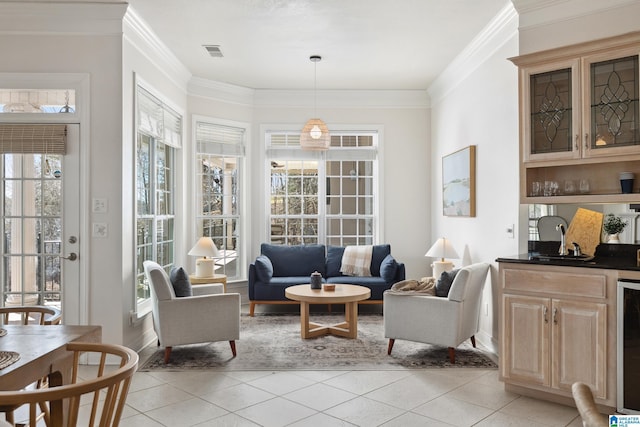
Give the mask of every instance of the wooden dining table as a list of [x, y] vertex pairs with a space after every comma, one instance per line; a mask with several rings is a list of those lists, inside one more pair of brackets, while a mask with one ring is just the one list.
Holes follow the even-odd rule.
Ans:
[[77, 341], [88, 342], [101, 342], [102, 336], [101, 326], [67, 325], [5, 325], [1, 327], [7, 331], [6, 335], [0, 337], [0, 351], [11, 351], [19, 354], [18, 360], [0, 370], [0, 390], [19, 390], [45, 376], [50, 376], [51, 385], [61, 385], [69, 382], [73, 361], [71, 352], [66, 351], [66, 344]]

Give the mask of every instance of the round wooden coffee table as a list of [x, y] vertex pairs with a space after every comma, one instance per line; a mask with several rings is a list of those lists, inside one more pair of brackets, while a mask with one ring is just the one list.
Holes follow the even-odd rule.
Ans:
[[[357, 326], [358, 302], [370, 298], [371, 292], [369, 288], [357, 285], [339, 284], [335, 284], [335, 291], [326, 291], [323, 289], [311, 289], [309, 284], [291, 286], [285, 289], [285, 296], [290, 299], [300, 302], [301, 324], [301, 337], [305, 339], [330, 334], [355, 339], [357, 336]], [[334, 325], [324, 325], [310, 322], [309, 315], [309, 306], [312, 304], [341, 304], [345, 303], [345, 322]]]

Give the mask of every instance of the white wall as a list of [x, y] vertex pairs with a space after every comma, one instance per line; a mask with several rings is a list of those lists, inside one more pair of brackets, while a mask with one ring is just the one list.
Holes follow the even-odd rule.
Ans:
[[[519, 215], [518, 188], [519, 167], [518, 162], [518, 124], [517, 69], [507, 58], [517, 54], [516, 16], [513, 11], [505, 10], [499, 29], [484, 41], [484, 47], [478, 49], [487, 54], [477, 56], [477, 61], [448, 69], [430, 91], [432, 95], [431, 140], [431, 180], [434, 191], [430, 207], [432, 214], [431, 241], [442, 235], [451, 240], [460, 256], [468, 263], [483, 262], [492, 263], [491, 278], [484, 290], [484, 304], [481, 320], [481, 333], [477, 337], [483, 344], [497, 348], [497, 302], [495, 298], [498, 283], [496, 257], [518, 254], [518, 235], [511, 239], [505, 230], [517, 224]], [[437, 190], [442, 186], [442, 157], [470, 145], [476, 145], [476, 217], [445, 217], [442, 213], [442, 192]], [[453, 261], [458, 267], [464, 263], [462, 259]], [[451, 77], [457, 73], [463, 76], [458, 79]]]
[[[123, 292], [120, 304], [122, 308], [123, 326], [123, 344], [138, 350], [155, 339], [151, 315], [141, 317], [129, 314], [136, 311], [134, 296], [135, 282], [135, 261], [136, 257], [135, 244], [135, 195], [132, 190], [135, 186], [135, 124], [134, 97], [137, 81], [174, 110], [183, 115], [183, 148], [178, 153], [176, 169], [177, 176], [187, 176], [189, 171], [188, 140], [189, 119], [187, 113], [187, 101], [186, 88], [191, 75], [163, 45], [154, 45], [153, 36], [143, 20], [129, 9], [124, 21], [124, 35], [122, 43], [122, 132], [121, 136], [122, 144], [118, 153], [121, 157], [122, 181], [120, 200], [121, 227], [118, 231], [122, 239], [118, 254], [122, 261], [122, 275], [121, 280]], [[188, 214], [185, 201], [189, 199], [186, 179], [178, 179], [176, 195], [176, 216], [179, 220], [175, 223], [176, 247], [176, 264], [183, 265], [186, 260], [187, 246], [191, 240], [187, 238], [187, 223], [184, 219]], [[178, 236], [185, 236], [184, 240]]]
[[[86, 315], [86, 323], [102, 325], [103, 342], [122, 343], [123, 316], [121, 303], [124, 290], [121, 282], [122, 262], [120, 255], [122, 246], [120, 205], [122, 185], [121, 149], [122, 109], [121, 69], [122, 65], [121, 24], [125, 6], [121, 4], [72, 5], [62, 4], [30, 4], [26, 2], [18, 7], [14, 4], [0, 4], [0, 72], [9, 73], [85, 73], [89, 75], [90, 102], [83, 113], [92, 119], [81, 122], [81, 134], [89, 136], [81, 140], [81, 152], [92, 154], [88, 164], [83, 165], [82, 187], [86, 189], [79, 202], [82, 210], [86, 215], [92, 196], [109, 199], [109, 209], [99, 220], [108, 224], [109, 234], [107, 238], [92, 239], [89, 227], [92, 218], [85, 219], [79, 238], [85, 252], [78, 254], [86, 275], [82, 284], [88, 307], [73, 307]], [[51, 20], [46, 30], [41, 27], [42, 21], [36, 17], [46, 14]]]
[[[427, 94], [423, 91], [317, 91], [318, 114], [328, 125], [352, 125], [357, 126], [370, 125], [383, 128], [380, 168], [383, 180], [384, 196], [382, 200], [382, 228], [385, 232], [384, 241], [391, 244], [394, 257], [405, 263], [408, 277], [420, 277], [427, 274], [427, 262], [423, 255], [428, 248], [429, 201], [429, 160], [428, 149], [429, 121]], [[247, 168], [250, 172], [248, 186], [248, 204], [249, 261], [259, 254], [259, 247], [265, 238], [264, 145], [261, 129], [274, 125], [289, 125], [302, 127], [313, 112], [313, 93], [306, 91], [290, 91], [260, 90], [250, 91], [234, 90], [227, 86], [212, 87], [204, 82], [196, 82], [200, 85], [190, 85], [189, 110], [193, 114], [251, 123], [251, 138], [247, 152]]]

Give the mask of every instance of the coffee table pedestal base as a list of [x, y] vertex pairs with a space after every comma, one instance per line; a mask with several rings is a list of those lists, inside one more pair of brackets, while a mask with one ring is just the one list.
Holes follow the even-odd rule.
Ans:
[[340, 336], [352, 339], [357, 338], [357, 311], [358, 307], [357, 302], [349, 302], [345, 303], [345, 322], [333, 325], [325, 325], [316, 323], [310, 321], [309, 312], [310, 304], [305, 302], [300, 302], [301, 316], [301, 338], [306, 339], [326, 335], [331, 335]]

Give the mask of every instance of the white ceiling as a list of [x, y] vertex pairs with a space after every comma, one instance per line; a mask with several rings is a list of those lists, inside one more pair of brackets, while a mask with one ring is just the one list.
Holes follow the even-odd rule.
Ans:
[[[324, 58], [317, 65], [317, 89], [427, 89], [438, 75], [483, 29], [502, 8], [509, 4], [509, 0], [128, 0], [131, 6], [194, 76], [255, 89], [312, 89], [314, 85], [314, 64], [308, 59], [312, 55], [320, 55]], [[211, 44], [220, 45], [224, 58], [211, 58], [202, 46]]]

